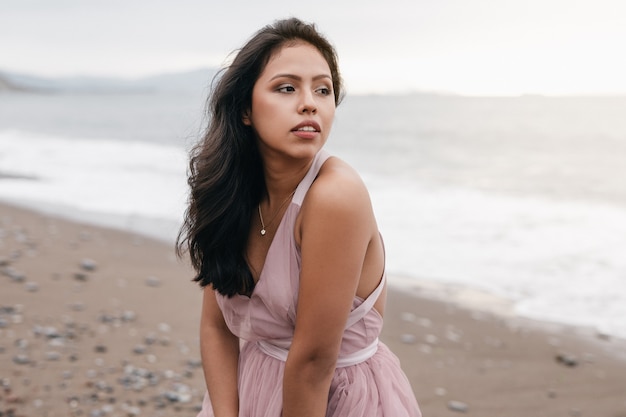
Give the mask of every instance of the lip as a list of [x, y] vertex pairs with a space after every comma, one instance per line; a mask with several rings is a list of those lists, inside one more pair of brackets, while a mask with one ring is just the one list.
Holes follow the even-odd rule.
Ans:
[[308, 120], [310, 121], [304, 121], [293, 128], [292, 131], [296, 131], [301, 132], [298, 129], [309, 126], [309, 127], [313, 127], [315, 130], [315, 132], [306, 132], [309, 133], [318, 133], [322, 130], [321, 129], [320, 125], [314, 121]]

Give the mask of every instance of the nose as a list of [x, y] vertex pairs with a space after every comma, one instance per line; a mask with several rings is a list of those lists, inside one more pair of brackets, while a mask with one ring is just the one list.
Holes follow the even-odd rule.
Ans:
[[298, 111], [303, 114], [309, 113], [314, 115], [317, 111], [317, 104], [315, 100], [313, 92], [307, 90], [303, 90]]

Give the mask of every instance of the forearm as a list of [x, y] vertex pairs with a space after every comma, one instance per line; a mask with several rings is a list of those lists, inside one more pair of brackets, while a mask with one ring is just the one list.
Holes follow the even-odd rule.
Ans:
[[215, 417], [238, 417], [238, 392], [237, 381], [239, 350], [239, 339], [229, 332], [220, 331], [213, 329], [203, 329], [201, 333], [201, 352], [204, 374], [207, 388]]
[[328, 360], [317, 360], [301, 361], [288, 359], [285, 365], [285, 369], [283, 383], [283, 410], [282, 417], [323, 417], [326, 415], [329, 391], [334, 371], [334, 361]]

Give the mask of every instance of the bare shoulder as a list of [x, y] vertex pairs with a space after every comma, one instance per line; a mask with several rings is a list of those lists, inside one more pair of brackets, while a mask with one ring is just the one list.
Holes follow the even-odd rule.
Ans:
[[347, 163], [336, 157], [331, 157], [322, 167], [316, 179], [309, 190], [305, 198], [296, 225], [296, 234], [299, 241], [299, 232], [302, 226], [308, 224], [315, 229], [325, 226], [335, 230], [339, 230], [348, 227], [357, 228], [369, 235], [376, 231], [376, 224], [369, 194], [364, 182], [356, 171]]
[[341, 210], [342, 208], [351, 211], [362, 209], [369, 209], [371, 205], [369, 194], [367, 189], [362, 179], [355, 169], [344, 161], [336, 157], [330, 157], [322, 167], [315, 181], [308, 192], [307, 197], [311, 204], [319, 207], [320, 205], [329, 209]]

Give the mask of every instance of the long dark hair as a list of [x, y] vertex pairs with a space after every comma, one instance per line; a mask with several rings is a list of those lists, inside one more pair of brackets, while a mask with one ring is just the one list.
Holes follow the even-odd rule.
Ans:
[[209, 123], [203, 138], [191, 151], [188, 182], [190, 189], [189, 202], [176, 244], [177, 253], [180, 257], [185, 251], [189, 251], [192, 264], [197, 274], [194, 279], [203, 287], [211, 285], [220, 293], [230, 297], [236, 294], [251, 294], [255, 284], [245, 256], [252, 215], [266, 191], [262, 162], [253, 128], [243, 123], [243, 116], [251, 108], [252, 92], [255, 83], [273, 54], [286, 44], [303, 41], [316, 47], [328, 63], [331, 73], [336, 105], [342, 100], [342, 87], [335, 49], [312, 25], [295, 18], [278, 21], [261, 29], [240, 49], [232, 63], [214, 81], [214, 87], [208, 102]]

